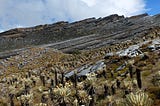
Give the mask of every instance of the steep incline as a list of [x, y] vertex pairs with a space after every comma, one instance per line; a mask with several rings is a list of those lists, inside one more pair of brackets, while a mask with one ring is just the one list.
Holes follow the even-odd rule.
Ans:
[[76, 49], [80, 50], [81, 49], [91, 49], [114, 44], [128, 40], [135, 39], [144, 38], [144, 35], [148, 35], [154, 29], [158, 30], [157, 31], [153, 31], [158, 33], [160, 25], [160, 15], [150, 16], [149, 17], [146, 13], [141, 15], [135, 16], [127, 18], [123, 17], [124, 16], [113, 15], [106, 17], [97, 19], [93, 18], [91, 18], [76, 22], [72, 23], [64, 22], [58, 22], [53, 24], [47, 25], [42, 25], [30, 28], [22, 28], [14, 29], [1, 33], [0, 34], [0, 51], [4, 51], [9, 50], [19, 49], [37, 45], [45, 47], [50, 47], [61, 50], [66, 52], [71, 51]]

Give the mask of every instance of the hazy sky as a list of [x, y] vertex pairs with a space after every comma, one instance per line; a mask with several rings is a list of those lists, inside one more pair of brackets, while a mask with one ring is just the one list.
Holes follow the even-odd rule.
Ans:
[[33, 26], [41, 24], [46, 24], [53, 23], [57, 21], [70, 21], [70, 22], [90, 17], [94, 17], [98, 18], [99, 17], [103, 17], [107, 16], [111, 14], [117, 14], [121, 15], [130, 16], [143, 13], [145, 12], [149, 12], [150, 14], [154, 13], [152, 14], [158, 13], [157, 8], [159, 9], [158, 5], [160, 5], [160, 0], [109, 0], [0, 0], [0, 31], [2, 31], [17, 27], [24, 27]]

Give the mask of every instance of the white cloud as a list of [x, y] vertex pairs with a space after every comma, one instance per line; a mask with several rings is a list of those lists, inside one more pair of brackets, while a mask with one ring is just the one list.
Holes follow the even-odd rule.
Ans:
[[103, 17], [112, 14], [116, 14], [128, 16], [134, 15], [142, 13], [146, 11], [145, 7], [145, 3], [144, 0], [0, 0], [0, 29], [4, 30], [12, 28], [19, 26], [31, 26], [41, 24], [53, 23], [53, 22], [62, 20], [67, 21], [73, 21], [82, 19], [90, 17], [94, 17], [98, 18], [99, 17]]
[[96, 5], [97, 0], [80, 0], [82, 1], [88, 5], [90, 7], [94, 6], [95, 5]]

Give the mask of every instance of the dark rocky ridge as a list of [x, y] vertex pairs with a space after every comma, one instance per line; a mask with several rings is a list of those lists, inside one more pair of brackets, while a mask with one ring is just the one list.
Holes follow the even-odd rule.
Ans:
[[152, 29], [156, 29], [159, 30], [160, 24], [160, 15], [150, 16], [146, 15], [148, 14], [143, 14], [127, 18], [123, 16], [119, 16], [115, 14], [107, 17], [97, 19], [93, 18], [89, 18], [81, 21], [71, 23], [65, 22], [58, 22], [53, 24], [41, 25], [35, 27], [27, 28], [18, 28], [14, 29], [1, 33], [0, 34], [0, 50], [1, 52], [11, 50], [18, 49], [17, 51], [21, 50], [21, 48], [24, 48], [32, 46], [38, 45], [46, 47], [51, 47], [64, 51], [68, 51], [78, 49], [91, 49], [113, 44], [131, 39], [142, 38], [142, 36], [149, 34]]

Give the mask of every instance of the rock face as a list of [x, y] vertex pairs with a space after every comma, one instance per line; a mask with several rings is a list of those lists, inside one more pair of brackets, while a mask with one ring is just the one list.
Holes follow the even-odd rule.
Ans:
[[[144, 40], [157, 37], [160, 33], [160, 16], [159, 14], [154, 16], [149, 16], [146, 14], [139, 15], [131, 17], [118, 16], [117, 14], [102, 18], [95, 19], [97, 18], [90, 18], [80, 21], [71, 23], [65, 22], [58, 22], [53, 24], [41, 25], [29, 28], [18, 28], [14, 29], [1, 33], [0, 34], [0, 58], [5, 58], [9, 56], [17, 55], [21, 51], [22, 51], [31, 46], [49, 47], [52, 48], [60, 50], [64, 52], [69, 52], [67, 53], [77, 50], [86, 50], [95, 48], [99, 48], [105, 46], [109, 46], [130, 40], [134, 40], [131, 42], [136, 42], [140, 40]], [[116, 47], [115, 49], [120, 49]]]
[[99, 71], [105, 71], [106, 69], [106, 65], [105, 65], [103, 60], [97, 62], [93, 65], [90, 65], [88, 64], [84, 66], [81, 67], [69, 72], [70, 73], [65, 74], [65, 77], [68, 78], [74, 75], [75, 71], [77, 72], [77, 76], [79, 77], [86, 76], [86, 74], [92, 73], [96, 72], [95, 73]]
[[143, 53], [139, 50], [139, 46], [137, 45], [133, 45], [125, 50], [123, 50], [116, 53], [120, 56], [122, 56], [135, 57], [140, 54], [141, 54]]
[[[96, 18], [91, 18], [76, 22], [71, 23], [65, 22], [58, 22], [53, 24], [41, 25], [35, 27], [27, 28], [18, 28], [14, 29], [1, 33], [0, 34], [0, 51], [10, 50], [23, 48], [27, 46], [50, 44], [48, 45], [44, 45], [47, 46], [52, 47], [58, 49], [65, 49], [64, 51], [75, 49], [88, 49], [100, 47], [106, 45], [112, 44], [118, 42], [124, 41], [128, 39], [132, 39], [136, 37], [140, 37], [142, 35], [149, 33], [150, 30], [156, 27], [159, 31], [160, 19], [160, 15], [150, 16], [146, 14], [144, 14], [127, 18], [123, 16], [119, 16], [115, 14], [107, 17], [95, 19]], [[58, 42], [60, 43], [55, 43]]]

